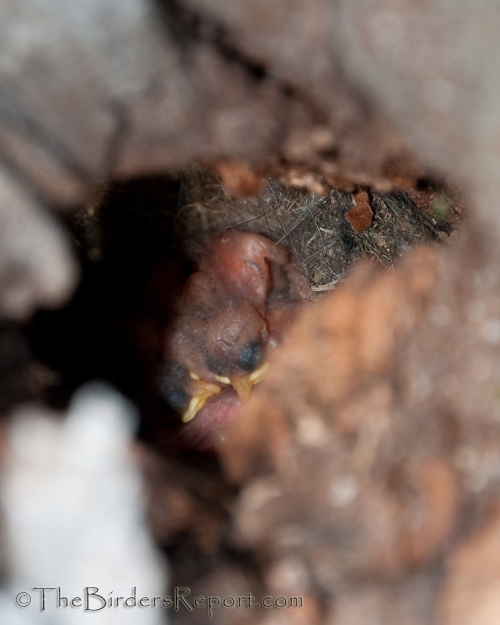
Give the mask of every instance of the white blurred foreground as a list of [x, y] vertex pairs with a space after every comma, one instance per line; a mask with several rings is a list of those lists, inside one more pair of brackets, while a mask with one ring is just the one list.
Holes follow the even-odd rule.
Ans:
[[[96, 587], [105, 599], [131, 596], [133, 587], [137, 587], [137, 601], [142, 597], [164, 596], [166, 589], [166, 567], [153, 545], [143, 520], [143, 507], [140, 475], [134, 463], [130, 445], [134, 424], [133, 408], [123, 397], [105, 385], [93, 384], [85, 387], [76, 394], [65, 420], [36, 407], [24, 407], [14, 413], [9, 430], [9, 448], [1, 480], [1, 501], [4, 532], [2, 550], [7, 556], [7, 582], [0, 595], [0, 623], [7, 625], [42, 624], [127, 624], [153, 625], [166, 622], [166, 611], [160, 607], [109, 607], [89, 613], [82, 607], [56, 607], [57, 591], [46, 591], [46, 611], [40, 611], [41, 591], [33, 591], [33, 587], [60, 587], [62, 596], [67, 598], [84, 597], [84, 587]], [[14, 599], [21, 591], [31, 594], [31, 604], [26, 608], [16, 607]], [[88, 603], [93, 610], [103, 603], [92, 596]]]

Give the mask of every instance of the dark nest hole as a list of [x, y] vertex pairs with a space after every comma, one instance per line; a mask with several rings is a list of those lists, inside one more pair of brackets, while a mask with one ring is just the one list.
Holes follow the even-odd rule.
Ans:
[[[142, 415], [139, 436], [158, 451], [143, 460], [150, 490], [151, 523], [158, 542], [167, 550], [173, 573], [173, 585], [196, 587], [197, 580], [221, 567], [245, 569], [246, 579], [258, 586], [258, 567], [249, 553], [234, 550], [226, 539], [229, 511], [236, 489], [224, 481], [215, 456], [187, 451], [175, 454], [168, 447], [168, 432], [178, 417], [167, 412], [158, 391], [158, 377], [162, 359], [162, 334], [175, 315], [176, 302], [201, 250], [213, 234], [232, 228], [258, 232], [286, 246], [311, 285], [310, 300], [339, 285], [353, 264], [362, 257], [373, 257], [390, 268], [401, 255], [420, 242], [437, 243], [449, 235], [461, 209], [453, 195], [431, 181], [421, 180], [410, 193], [396, 190], [386, 193], [364, 190], [373, 214], [370, 226], [357, 233], [345, 216], [355, 203], [353, 194], [332, 188], [319, 197], [302, 188], [289, 188], [270, 180], [260, 197], [230, 198], [215, 174], [195, 167], [180, 176], [148, 178], [113, 184], [99, 190], [93, 202], [69, 218], [66, 225], [72, 233], [82, 267], [82, 281], [72, 300], [62, 310], [38, 312], [25, 326], [4, 326], [0, 333], [0, 392], [2, 413], [22, 401], [37, 399], [56, 409], [65, 409], [74, 391], [86, 381], [101, 379], [109, 381], [137, 405]], [[165, 525], [162, 504], [170, 495], [172, 484], [182, 484], [195, 502], [196, 524], [180, 530]]]
[[[73, 392], [84, 382], [98, 378], [108, 380], [140, 406], [144, 415], [152, 414], [156, 424], [164, 407], [156, 404], [155, 389], [158, 364], [162, 357], [162, 333], [175, 314], [176, 302], [188, 277], [196, 265], [196, 259], [213, 235], [232, 228], [258, 232], [287, 247], [311, 286], [308, 300], [341, 284], [355, 261], [369, 256], [390, 267], [415, 244], [440, 242], [449, 235], [460, 211], [458, 200], [431, 181], [423, 180], [409, 193], [397, 190], [385, 193], [366, 190], [373, 217], [370, 226], [357, 234], [345, 216], [355, 201], [352, 193], [330, 188], [321, 197], [303, 188], [287, 187], [271, 179], [259, 196], [236, 198], [229, 196], [217, 175], [206, 169], [194, 168], [179, 175], [147, 178], [112, 184], [98, 190], [93, 201], [66, 220], [81, 262], [82, 279], [76, 294], [64, 308], [54, 311], [40, 311], [22, 332], [14, 327], [5, 328], [2, 337], [6, 345], [16, 340], [25, 346], [21, 349], [4, 348], [3, 352], [22, 354], [5, 366], [6, 373], [12, 377], [29, 351], [22, 339], [23, 332], [37, 365], [27, 395], [35, 393], [55, 409], [65, 408]], [[19, 383], [10, 385], [14, 390], [11, 405], [23, 396]]]

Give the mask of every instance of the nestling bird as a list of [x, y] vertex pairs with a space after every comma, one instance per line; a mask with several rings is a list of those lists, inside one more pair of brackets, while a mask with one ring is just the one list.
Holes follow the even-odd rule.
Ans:
[[190, 276], [184, 288], [178, 316], [165, 335], [165, 362], [161, 382], [161, 391], [168, 404], [179, 413], [184, 424], [183, 436], [190, 446], [201, 448], [211, 447], [215, 436], [223, 437], [223, 428], [239, 414], [242, 402], [247, 399], [253, 386], [262, 380], [269, 365], [266, 359], [268, 351], [279, 344], [298, 304], [304, 301], [301, 294], [308, 284], [293, 263], [286, 249], [261, 235], [233, 230], [216, 236], [200, 258], [197, 272]]

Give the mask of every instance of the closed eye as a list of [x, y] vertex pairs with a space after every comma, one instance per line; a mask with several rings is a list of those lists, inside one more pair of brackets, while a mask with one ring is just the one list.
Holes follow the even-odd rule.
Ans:
[[237, 363], [240, 369], [247, 372], [251, 372], [258, 368], [261, 363], [262, 363], [264, 355], [264, 350], [259, 341], [251, 341], [243, 348], [238, 357]]

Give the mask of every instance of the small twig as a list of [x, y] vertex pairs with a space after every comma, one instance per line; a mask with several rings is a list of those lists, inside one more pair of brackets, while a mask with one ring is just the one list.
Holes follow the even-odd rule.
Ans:
[[315, 286], [311, 286], [311, 290], [312, 290], [316, 292], [321, 292], [333, 290], [340, 281], [340, 279], [339, 279], [332, 282], [322, 285]]

